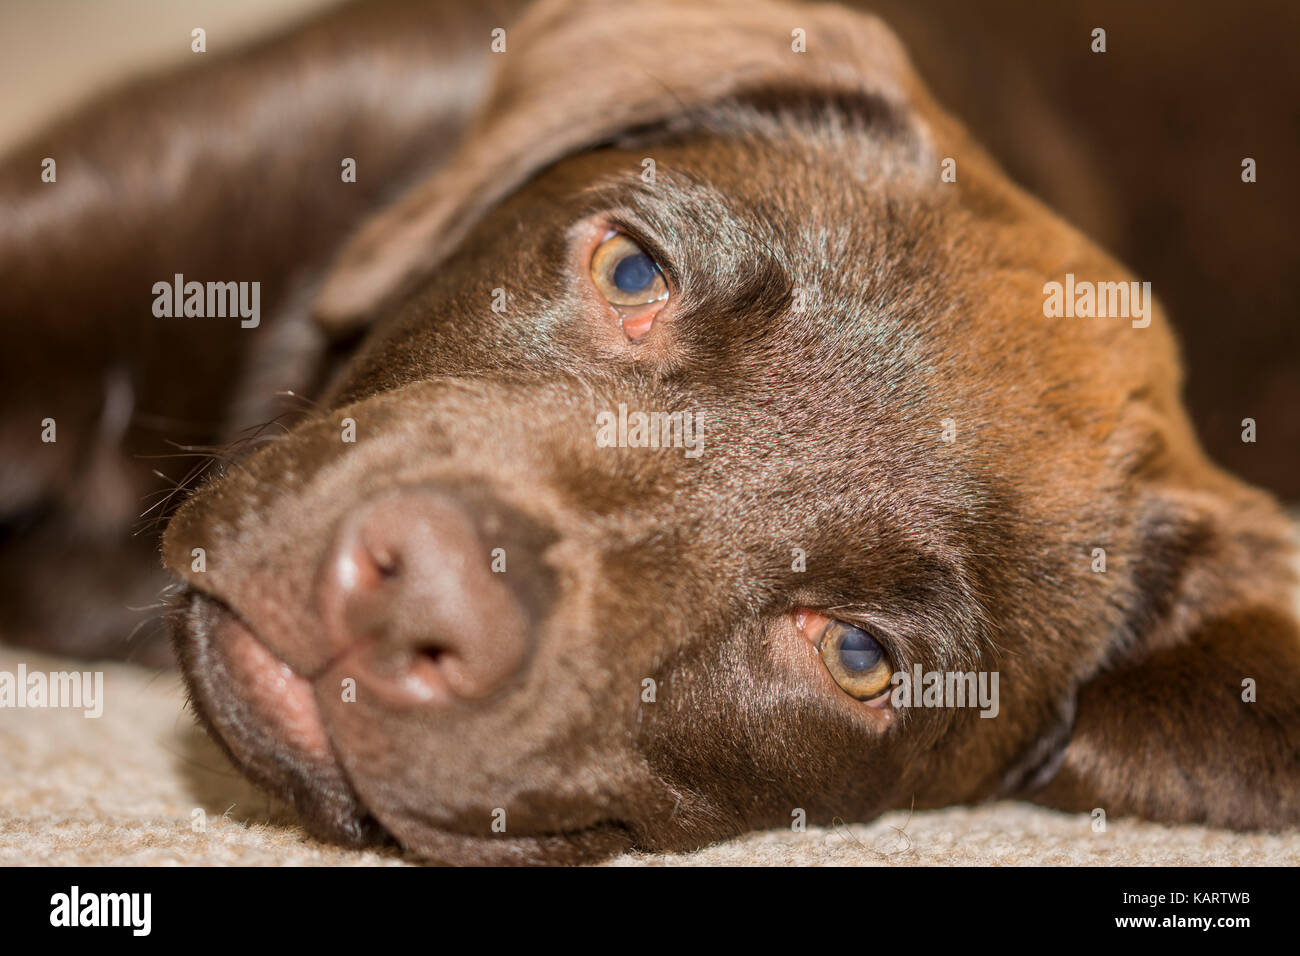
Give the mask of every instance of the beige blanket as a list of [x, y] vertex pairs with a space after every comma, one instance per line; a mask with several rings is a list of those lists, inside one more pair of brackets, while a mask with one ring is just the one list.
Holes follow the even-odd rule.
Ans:
[[[0, 864], [257, 865], [403, 865], [397, 852], [350, 851], [316, 842], [294, 823], [291, 811], [246, 784], [196, 726], [186, 709], [178, 677], [123, 664], [104, 665], [103, 715], [93, 720], [77, 710], [0, 708]], [[685, 855], [630, 854], [613, 861], [613, 865], [879, 865], [1204, 864], [1209, 865], [1300, 864], [1300, 833], [1242, 834], [1196, 827], [1169, 827], [1136, 821], [1110, 819], [1105, 832], [1094, 832], [1091, 819], [1012, 803], [889, 815], [869, 824], [758, 833]], [[20, 663], [40, 672], [80, 669], [86, 666], [0, 646], [0, 671], [16, 672]]]

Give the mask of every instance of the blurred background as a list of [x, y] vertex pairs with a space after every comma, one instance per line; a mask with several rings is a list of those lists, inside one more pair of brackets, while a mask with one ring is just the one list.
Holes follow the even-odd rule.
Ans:
[[[1201, 3], [1184, 0], [1094, 0], [1084, 3], [1042, 3], [1037, 0], [882, 0], [850, 4], [876, 10], [900, 35], [936, 96], [973, 129], [1014, 177], [1124, 260], [1165, 304], [1182, 341], [1188, 368], [1186, 396], [1199, 432], [1211, 454], [1229, 469], [1293, 502], [1300, 498], [1300, 200], [1300, 3], [1284, 0]], [[0, 13], [0, 151], [110, 85], [190, 59], [190, 29], [205, 27], [210, 52], [263, 35], [339, 0], [46, 0], [40, 3], [6, 3]], [[1257, 160], [1258, 182], [1241, 182], [1242, 158]], [[1257, 443], [1241, 442], [1241, 419], [1257, 420]], [[1091, 31], [1107, 30], [1107, 53], [1091, 52]]]

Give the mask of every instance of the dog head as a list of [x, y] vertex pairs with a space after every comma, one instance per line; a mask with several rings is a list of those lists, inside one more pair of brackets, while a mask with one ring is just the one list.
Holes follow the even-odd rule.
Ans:
[[[1044, 286], [1067, 276], [1127, 283], [1123, 269], [1014, 185], [929, 98], [881, 22], [833, 7], [645, 3], [608, 7], [542, 3], [512, 29], [490, 107], [451, 165], [361, 230], [320, 292], [320, 320], [337, 332], [376, 322], [319, 413], [207, 484], [174, 517], [163, 543], [167, 565], [191, 587], [175, 639], [200, 715], [248, 775], [296, 802], [317, 833], [355, 843], [387, 832], [416, 854], [448, 862], [565, 862], [636, 848], [683, 848], [798, 817], [821, 821], [1037, 791], [1055, 805], [1260, 826], [1279, 819], [1232, 781], [1232, 747], [1201, 755], [1180, 791], [1147, 727], [1110, 741], [1106, 729], [1179, 715], [1177, 736], [1253, 734], [1277, 789], [1294, 784], [1294, 754], [1267, 727], [1295, 716], [1278, 699], [1239, 703], [1244, 677], [1296, 688], [1295, 625], [1281, 604], [1289, 584], [1285, 527], [1272, 505], [1206, 464], [1180, 410], [1173, 340], [1153, 303], [1139, 319], [1048, 317]], [[979, 707], [930, 705], [897, 675], [981, 675], [997, 694]], [[1140, 685], [1150, 654], [1170, 655], [1167, 687]], [[1115, 674], [1142, 688], [1106, 693]]]

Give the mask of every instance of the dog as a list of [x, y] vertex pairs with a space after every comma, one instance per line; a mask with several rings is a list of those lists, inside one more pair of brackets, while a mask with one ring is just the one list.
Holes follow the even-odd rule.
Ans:
[[[106, 607], [164, 583], [146, 574], [115, 582], [104, 563], [128, 570], [120, 523], [150, 488], [146, 467], [127, 454], [132, 434], [152, 427], [219, 435], [212, 409], [239, 406], [229, 421], [273, 417], [277, 390], [316, 397], [300, 415], [243, 435], [237, 450], [182, 447], [218, 461], [169, 519], [162, 538], [172, 641], [198, 717], [248, 777], [292, 802], [314, 834], [353, 846], [393, 839], [415, 857], [446, 863], [581, 863], [630, 849], [687, 849], [756, 829], [1011, 797], [1061, 809], [1247, 829], [1300, 823], [1300, 646], [1290, 525], [1274, 501], [1211, 464], [1182, 409], [1176, 347], [1162, 308], [1126, 268], [1016, 185], [929, 93], [884, 20], [843, 6], [547, 0], [477, 7], [383, 2], [344, 8], [274, 41], [120, 93], [112, 108], [62, 125], [5, 164], [0, 276], [8, 312], [31, 323], [34, 345], [5, 354], [6, 446], [27, 449], [3, 471], [7, 542], [63, 541], [65, 568], [87, 564]], [[74, 651], [122, 625], [115, 613], [73, 618], [64, 588], [39, 586], [20, 548], [6, 565], [6, 636], [68, 631]], [[46, 156], [58, 163], [53, 185], [32, 183]], [[57, 438], [35, 445], [36, 420]]]

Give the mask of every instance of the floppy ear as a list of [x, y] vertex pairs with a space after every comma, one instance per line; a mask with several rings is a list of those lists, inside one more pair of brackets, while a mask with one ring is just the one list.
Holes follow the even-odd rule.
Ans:
[[1300, 824], [1300, 626], [1297, 622], [1294, 528], [1268, 497], [1218, 476], [1213, 491], [1165, 491], [1145, 514], [1132, 583], [1142, 603], [1135, 609], [1133, 645], [1079, 691], [1074, 729], [1055, 776], [1031, 799], [1063, 810], [1139, 816], [1170, 822], [1194, 822], [1237, 829], [1285, 827]]
[[567, 155], [612, 140], [625, 131], [661, 121], [743, 90], [779, 83], [871, 95], [896, 104], [929, 102], [897, 41], [880, 20], [833, 6], [802, 6], [758, 0], [724, 0], [704, 5], [678, 0], [639, 0], [616, 4], [542, 0], [509, 29], [506, 51], [493, 58], [498, 70], [489, 104], [457, 155], [434, 176], [367, 223], [343, 251], [319, 292], [315, 317], [330, 331], [345, 331], [367, 321], [379, 305], [406, 290], [447, 254], [481, 216], [544, 167]]

